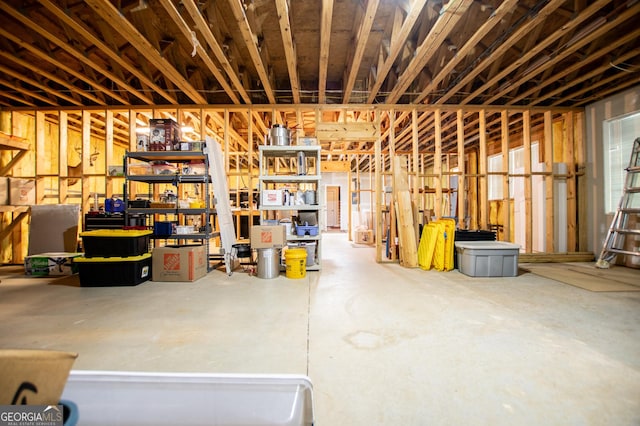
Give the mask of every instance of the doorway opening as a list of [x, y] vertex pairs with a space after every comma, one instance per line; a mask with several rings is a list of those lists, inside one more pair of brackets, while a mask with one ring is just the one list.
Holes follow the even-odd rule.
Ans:
[[340, 231], [341, 227], [340, 216], [340, 186], [332, 186], [326, 186], [326, 196], [327, 218], [327, 231]]

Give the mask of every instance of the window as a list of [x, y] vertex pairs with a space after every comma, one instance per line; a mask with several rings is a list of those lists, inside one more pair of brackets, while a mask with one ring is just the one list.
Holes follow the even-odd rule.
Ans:
[[615, 213], [623, 192], [626, 171], [624, 170], [628, 167], [634, 140], [640, 136], [640, 113], [635, 113], [631, 115], [606, 121], [603, 123], [604, 141], [604, 190], [605, 210], [607, 214]]

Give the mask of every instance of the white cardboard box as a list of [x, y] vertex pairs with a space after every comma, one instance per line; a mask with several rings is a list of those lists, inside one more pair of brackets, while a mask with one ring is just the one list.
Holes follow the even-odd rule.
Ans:
[[265, 206], [283, 206], [283, 190], [262, 190], [261, 204]]

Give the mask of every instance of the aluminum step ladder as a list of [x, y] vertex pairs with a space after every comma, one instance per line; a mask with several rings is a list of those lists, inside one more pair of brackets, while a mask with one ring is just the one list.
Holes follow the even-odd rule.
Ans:
[[627, 235], [640, 235], [640, 229], [631, 228], [632, 224], [629, 220], [630, 216], [640, 217], [640, 138], [636, 138], [634, 141], [631, 155], [629, 165], [626, 169], [626, 176], [623, 194], [608, 232], [601, 252], [595, 267], [607, 269], [618, 254], [632, 256], [640, 256], [640, 251], [635, 251], [625, 250], [625, 241]]

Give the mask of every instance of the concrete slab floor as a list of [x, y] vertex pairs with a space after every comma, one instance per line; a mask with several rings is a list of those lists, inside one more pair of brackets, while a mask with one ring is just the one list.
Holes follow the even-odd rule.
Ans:
[[514, 278], [470, 278], [456, 271], [440, 272], [404, 268], [395, 264], [375, 264], [373, 249], [353, 246], [340, 232], [323, 234], [323, 271], [308, 273], [305, 279], [291, 280], [283, 276], [269, 281], [252, 277], [238, 269], [231, 277], [218, 270], [193, 283], [147, 282], [135, 287], [84, 288], [65, 285], [70, 279], [25, 278], [20, 267], [0, 267], [0, 348], [46, 348], [79, 352], [74, 369], [99, 370], [186, 372], [307, 374], [314, 384], [316, 425], [567, 425], [640, 425], [640, 292], [594, 293], [525, 272]]

